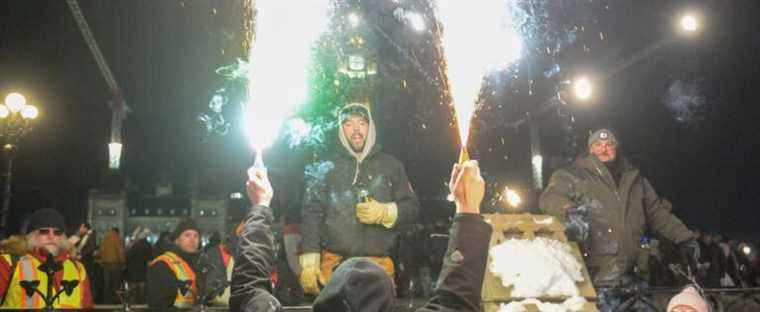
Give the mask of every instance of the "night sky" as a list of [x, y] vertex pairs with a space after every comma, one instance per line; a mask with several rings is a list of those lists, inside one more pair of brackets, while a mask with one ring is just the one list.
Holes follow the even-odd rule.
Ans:
[[[698, 229], [725, 233], [736, 237], [757, 239], [760, 234], [760, 220], [755, 213], [760, 196], [753, 183], [760, 179], [759, 109], [755, 105], [760, 73], [760, 3], [753, 0], [711, 1], [670, 1], [660, 0], [596, 1], [556, 1], [518, 1], [552, 13], [543, 18], [563, 17], [562, 24], [584, 24], [584, 31], [550, 58], [532, 54], [557, 36], [538, 37], [551, 31], [533, 29], [522, 59], [497, 81], [491, 95], [478, 113], [472, 132], [472, 155], [481, 160], [487, 178], [530, 185], [528, 129], [499, 126], [518, 119], [552, 94], [558, 78], [542, 74], [556, 63], [568, 79], [575, 72], [605, 73], [661, 40], [673, 39], [668, 44], [596, 84], [597, 93], [590, 103], [569, 103], [568, 110], [575, 116], [574, 131], [582, 147], [588, 129], [597, 125], [610, 125], [618, 131], [625, 156], [632, 160], [660, 193], [674, 203], [676, 214]], [[41, 110], [36, 129], [19, 143], [19, 154], [14, 163], [13, 224], [29, 211], [50, 206], [64, 211], [70, 222], [84, 220], [89, 189], [113, 190], [118, 189], [148, 190], [159, 181], [174, 182], [176, 192], [185, 192], [194, 184], [206, 185], [206, 192], [230, 192], [242, 190], [244, 168], [251, 164], [251, 154], [236, 123], [226, 136], [207, 136], [197, 117], [206, 109], [212, 93], [225, 84], [214, 70], [244, 56], [241, 1], [109, 1], [91, 0], [79, 2], [132, 111], [124, 123], [125, 154], [120, 172], [107, 170], [107, 146], [110, 124], [109, 91], [64, 1], [12, 0], [0, 1], [0, 96], [19, 91]], [[451, 112], [443, 108], [431, 115], [398, 114], [390, 103], [379, 111], [380, 143], [405, 163], [414, 187], [422, 198], [439, 197], [451, 163], [457, 155], [455, 132], [448, 125]], [[554, 109], [539, 116], [545, 159], [559, 159], [567, 140]], [[673, 33], [672, 25], [680, 10], [694, 8], [703, 13], [703, 32], [689, 39]], [[281, 156], [271, 164], [284, 180], [299, 178], [291, 172], [303, 167], [304, 158], [295, 156], [281, 145], [270, 153]], [[389, 0], [362, 1], [363, 7], [381, 10]], [[403, 132], [424, 123], [432, 126], [422, 136], [420, 131]], [[556, 164], [547, 160], [546, 180]], [[549, 27], [562, 23], [543, 22]]]

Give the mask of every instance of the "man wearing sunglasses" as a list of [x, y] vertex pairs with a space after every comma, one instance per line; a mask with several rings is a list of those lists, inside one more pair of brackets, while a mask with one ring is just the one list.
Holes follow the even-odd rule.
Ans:
[[[30, 218], [30, 231], [26, 236], [26, 245], [16, 254], [5, 254], [0, 257], [0, 308], [21, 309], [41, 309], [47, 306], [46, 299], [52, 299], [57, 295], [56, 299], [52, 301], [52, 308], [59, 309], [88, 309], [93, 307], [90, 282], [83, 264], [71, 257], [71, 248], [63, 231], [65, 224], [63, 216], [54, 209], [42, 209], [34, 212]], [[52, 283], [47, 282], [52, 278]], [[50, 284], [52, 289], [48, 291]]]
[[[666, 199], [659, 197], [650, 183], [622, 154], [615, 134], [605, 127], [592, 132], [588, 140], [588, 154], [577, 158], [573, 164], [554, 173], [540, 198], [541, 211], [560, 217], [565, 221], [569, 234], [581, 243], [592, 280], [597, 289], [631, 286], [634, 266], [638, 258], [640, 239], [645, 233], [653, 232], [679, 245], [682, 256], [690, 260], [698, 258], [699, 247], [695, 240], [695, 235], [671, 212], [672, 206]], [[599, 303], [602, 311], [607, 311], [602, 290]], [[615, 307], [617, 299], [613, 299], [610, 305]]]

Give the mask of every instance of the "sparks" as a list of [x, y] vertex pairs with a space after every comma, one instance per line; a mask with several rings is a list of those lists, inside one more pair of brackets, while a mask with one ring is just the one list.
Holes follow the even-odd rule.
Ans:
[[470, 122], [481, 87], [481, 82], [489, 67], [507, 65], [517, 60], [521, 55], [522, 38], [511, 24], [506, 4], [502, 0], [483, 0], [479, 1], [442, 1], [437, 4], [443, 26], [443, 42], [447, 63], [448, 79], [453, 103], [457, 116], [459, 131], [462, 147], [466, 147]]

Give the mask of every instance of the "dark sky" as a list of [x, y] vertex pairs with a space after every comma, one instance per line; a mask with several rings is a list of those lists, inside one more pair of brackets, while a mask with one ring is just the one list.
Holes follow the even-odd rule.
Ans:
[[[14, 169], [14, 197], [12, 207], [17, 216], [39, 207], [59, 207], [72, 220], [84, 219], [88, 189], [105, 187], [128, 178], [133, 185], [147, 185], [160, 179], [176, 181], [194, 179], [197, 174], [210, 173], [233, 187], [242, 181], [242, 170], [250, 161], [245, 143], [236, 128], [225, 138], [213, 138], [202, 144], [204, 134], [195, 117], [204, 110], [212, 92], [223, 84], [213, 70], [242, 56], [240, 1], [79, 1], [133, 112], [124, 123], [125, 156], [122, 170], [116, 173], [106, 170], [110, 117], [108, 89], [63, 0], [8, 0], [0, 3], [0, 95], [20, 91], [41, 110], [38, 127], [19, 144], [20, 150]], [[592, 103], [574, 108], [580, 137], [592, 125], [609, 124], [619, 131], [625, 153], [652, 182], [661, 195], [671, 199], [678, 215], [699, 229], [718, 231], [741, 237], [760, 236], [760, 220], [755, 213], [760, 194], [753, 185], [760, 177], [759, 111], [755, 104], [760, 60], [760, 18], [757, 1], [594, 1], [594, 6], [610, 7], [597, 16], [575, 15], [593, 21], [589, 27], [606, 35], [604, 40], [594, 41], [581, 37], [575, 45], [589, 44], [591, 52], [584, 56], [566, 52], [561, 59], [563, 68], [604, 70], [669, 36], [676, 40], [597, 85], [600, 91]], [[502, 175], [498, 168], [516, 168], [523, 173], [530, 169], [528, 162], [516, 163], [528, 153], [527, 130], [498, 129], [477, 141], [476, 151], [492, 175]], [[671, 33], [672, 18], [681, 7], [694, 7], [703, 11], [706, 30], [696, 38], [679, 38]], [[693, 87], [700, 102], [684, 115], [668, 106], [667, 94], [677, 80]], [[562, 148], [556, 119], [546, 117], [541, 124], [544, 134], [544, 148], [549, 154]], [[514, 137], [509, 153], [523, 155], [505, 160], [501, 152], [487, 152], [499, 137]], [[424, 180], [423, 172], [408, 167], [412, 181]], [[571, 8], [589, 6], [588, 1], [561, 1]], [[405, 150], [403, 146], [390, 146], [391, 153]], [[441, 156], [447, 162], [456, 156], [452, 145], [452, 155]], [[431, 155], [403, 155], [423, 159]], [[446, 175], [447, 165], [438, 175]]]

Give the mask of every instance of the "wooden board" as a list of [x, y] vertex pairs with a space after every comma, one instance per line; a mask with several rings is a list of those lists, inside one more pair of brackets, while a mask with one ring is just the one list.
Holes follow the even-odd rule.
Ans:
[[[485, 220], [492, 225], [493, 231], [489, 249], [510, 238], [527, 239], [532, 239], [536, 237], [543, 237], [552, 238], [569, 244], [576, 258], [583, 264], [584, 262], [577, 244], [568, 241], [564, 229], [564, 225], [553, 217], [546, 215], [520, 214], [485, 214]], [[504, 287], [499, 278], [491, 273], [490, 268], [492, 259], [489, 254], [482, 292], [483, 302], [496, 304], [498, 310], [498, 303], [524, 299], [511, 297], [511, 288]], [[584, 281], [578, 284], [581, 296], [593, 303], [596, 299], [596, 293], [591, 282], [588, 272], [584, 264], [582, 271]], [[549, 297], [537, 299], [547, 302], [562, 302], [568, 297]]]

